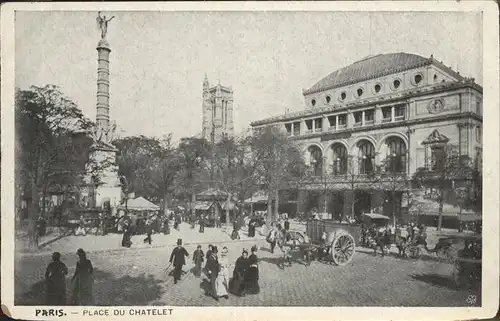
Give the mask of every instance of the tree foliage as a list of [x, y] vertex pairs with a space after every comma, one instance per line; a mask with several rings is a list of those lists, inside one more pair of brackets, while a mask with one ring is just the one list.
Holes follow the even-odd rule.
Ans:
[[278, 193], [280, 189], [284, 189], [296, 187], [302, 180], [306, 172], [306, 166], [300, 150], [288, 138], [279, 128], [272, 126], [269, 126], [256, 130], [252, 138], [252, 156], [256, 162], [256, 173], [258, 176], [258, 182], [264, 189], [268, 191], [268, 221], [272, 221], [272, 213], [271, 204], [274, 200], [276, 208], [274, 212], [277, 212], [278, 202]]
[[73, 190], [81, 186], [83, 177], [87, 172], [87, 165], [89, 161], [89, 152], [92, 145], [92, 140], [88, 134], [94, 129], [95, 124], [85, 117], [80, 109], [55, 86], [48, 85], [43, 87], [32, 86], [29, 90], [16, 90], [15, 105], [16, 141], [16, 171], [19, 182], [18, 186], [31, 197], [31, 204], [29, 212], [30, 243], [33, 247], [36, 243], [35, 234], [35, 221], [39, 211], [38, 205], [41, 196], [51, 189], [62, 191]]

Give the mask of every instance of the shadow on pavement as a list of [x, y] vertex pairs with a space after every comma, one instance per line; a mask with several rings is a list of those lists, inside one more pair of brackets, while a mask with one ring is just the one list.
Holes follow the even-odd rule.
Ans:
[[415, 280], [427, 283], [433, 285], [442, 287], [446, 287], [452, 289], [457, 289], [454, 280], [450, 277], [445, 276], [437, 274], [432, 273], [430, 274], [415, 274], [410, 276]]
[[[125, 275], [116, 279], [111, 273], [97, 269], [94, 269], [93, 299], [96, 306], [117, 306], [150, 305], [157, 300], [163, 295], [164, 291], [161, 285], [164, 281], [157, 279], [152, 275], [141, 274], [137, 276], [133, 276]], [[46, 305], [45, 298], [45, 282], [42, 280], [33, 285], [30, 290], [16, 297], [15, 305]], [[72, 285], [70, 278], [67, 278], [66, 282], [68, 305], [71, 297]]]

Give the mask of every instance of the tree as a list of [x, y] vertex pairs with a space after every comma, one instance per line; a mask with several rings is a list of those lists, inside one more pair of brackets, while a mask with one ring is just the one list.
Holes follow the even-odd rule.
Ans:
[[157, 160], [161, 151], [161, 142], [156, 138], [141, 136], [132, 136], [123, 138], [112, 142], [119, 150], [117, 157], [118, 172], [120, 176], [125, 176], [128, 184], [128, 190], [136, 193], [136, 194], [156, 201], [158, 197], [158, 193], [155, 182], [156, 177], [155, 172], [158, 161]]
[[15, 119], [16, 123], [17, 156], [16, 171], [19, 175], [19, 179], [25, 182], [24, 186], [28, 187], [31, 201], [28, 219], [28, 226], [29, 244], [33, 249], [37, 246], [36, 220], [39, 210], [39, 203], [42, 195], [52, 186], [59, 184], [63, 186], [75, 186], [82, 182], [82, 177], [86, 174], [92, 140], [88, 135], [93, 129], [95, 125], [83, 115], [82, 111], [54, 85], [47, 85], [43, 87], [32, 86], [29, 90], [16, 90], [16, 115]]
[[300, 181], [306, 172], [306, 166], [300, 150], [296, 147], [280, 129], [274, 126], [268, 126], [255, 131], [252, 140], [252, 156], [256, 163], [256, 173], [260, 184], [268, 193], [268, 207], [267, 224], [269, 225], [272, 220], [272, 201], [275, 200], [275, 213], [278, 213], [279, 190], [297, 186], [295, 185]]
[[250, 147], [251, 139], [243, 137], [224, 137], [214, 145], [211, 161], [214, 173], [211, 179], [213, 183], [225, 193], [227, 194], [226, 209], [226, 224], [229, 224], [229, 206], [235, 196], [241, 203], [245, 198], [247, 192], [255, 186], [256, 180], [256, 164], [255, 160], [252, 156]]
[[[153, 177], [152, 182], [154, 185], [154, 189], [156, 192], [156, 197], [161, 198], [164, 213], [166, 214], [169, 196], [173, 191], [174, 183], [179, 171], [180, 171], [182, 164], [182, 160], [178, 151], [172, 146], [170, 134], [159, 141], [159, 147], [157, 151], [154, 155]], [[168, 230], [168, 223], [167, 228]]]
[[[401, 192], [402, 195], [406, 193], [408, 201], [410, 200], [412, 180], [403, 168], [399, 172], [397, 164], [398, 160], [390, 157], [383, 159], [381, 163], [377, 168], [375, 183], [375, 187], [380, 190], [389, 191], [392, 200], [391, 205], [391, 213], [394, 227], [396, 224], [396, 217], [397, 193]], [[407, 207], [413, 204], [408, 202]]]
[[[181, 158], [179, 153], [171, 142], [171, 135], [167, 135], [161, 139], [150, 137], [141, 136], [124, 138], [115, 142], [120, 152], [117, 159], [119, 167], [119, 173], [125, 177], [128, 184], [128, 190], [134, 191], [138, 195], [148, 198], [155, 202], [161, 201], [162, 211], [166, 214], [169, 197], [173, 189], [175, 180], [181, 167]], [[168, 232], [168, 223], [167, 225], [167, 234]]]
[[212, 153], [212, 147], [206, 139], [193, 137], [181, 139], [178, 148], [178, 152], [180, 163], [180, 169], [174, 184], [178, 196], [190, 197], [191, 201], [191, 207], [197, 192], [202, 189], [208, 186], [207, 183], [210, 179], [212, 175], [212, 169], [210, 161]]
[[443, 216], [443, 206], [454, 186], [458, 182], [462, 182], [473, 181], [476, 175], [476, 171], [470, 158], [465, 155], [461, 155], [454, 145], [440, 146], [439, 153], [434, 153], [431, 162], [426, 159], [426, 166], [417, 169], [413, 177], [416, 182], [422, 186], [430, 190], [429, 196], [438, 202], [438, 223], [437, 230], [441, 231]]

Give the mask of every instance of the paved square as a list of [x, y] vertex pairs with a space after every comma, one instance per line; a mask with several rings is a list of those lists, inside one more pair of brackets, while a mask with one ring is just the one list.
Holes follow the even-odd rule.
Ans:
[[[249, 249], [254, 243], [262, 247], [259, 253], [261, 294], [241, 298], [232, 296], [227, 300], [216, 301], [205, 293], [208, 288], [207, 282], [194, 277], [192, 273], [188, 272], [178, 284], [173, 285], [173, 278], [164, 273], [172, 247], [160, 248], [142, 248], [103, 252], [88, 253], [95, 269], [94, 298], [96, 305], [152, 305], [197, 306], [394, 306], [430, 307], [469, 306], [468, 299], [476, 299], [476, 305], [480, 305], [480, 290], [459, 290], [452, 287], [451, 264], [432, 260], [408, 260], [389, 256], [376, 258], [370, 251], [358, 252], [350, 264], [342, 267], [316, 262], [307, 267], [297, 263], [283, 269], [276, 265], [282, 261], [279, 253], [271, 254], [265, 241], [258, 240], [254, 242], [222, 243], [218, 247], [229, 246], [230, 261], [234, 262], [243, 248]], [[30, 305], [43, 304], [44, 294], [42, 281], [46, 266], [50, 261], [50, 255], [35, 255], [21, 254], [16, 257], [16, 271], [15, 276], [16, 288], [15, 299], [17, 304]], [[70, 270], [67, 286], [69, 292], [70, 286], [69, 279], [74, 271], [76, 263], [76, 255], [64, 254], [62, 258]], [[196, 245], [190, 245], [185, 247], [191, 255]], [[183, 270], [190, 271], [192, 265], [190, 259]]]

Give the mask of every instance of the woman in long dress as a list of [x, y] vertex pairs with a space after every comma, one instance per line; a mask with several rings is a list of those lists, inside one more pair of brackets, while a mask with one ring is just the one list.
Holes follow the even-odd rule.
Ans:
[[217, 276], [214, 281], [214, 297], [217, 301], [222, 297], [228, 299], [228, 292], [227, 290], [228, 286], [228, 282], [226, 278], [225, 269], [222, 264], [218, 264], [218, 267], [217, 272], [212, 272], [217, 274]]
[[248, 257], [248, 252], [245, 250], [243, 250], [242, 254], [236, 261], [232, 279], [231, 278], [229, 287], [231, 292], [236, 295], [243, 296], [245, 295], [245, 276], [247, 272], [249, 266]]
[[59, 252], [55, 252], [52, 256], [53, 261], [48, 266], [45, 275], [46, 284], [47, 288], [47, 305], [57, 306], [61, 306], [66, 305], [66, 285], [65, 278], [68, 273], [67, 267], [64, 263], [60, 261], [60, 256], [61, 256]]
[[251, 254], [248, 259], [249, 266], [248, 271], [245, 278], [246, 288], [248, 294], [257, 294], [261, 291], [258, 282], [259, 278], [259, 274], [257, 252], [257, 247], [254, 245], [251, 249]]
[[93, 301], [92, 296], [93, 278], [92, 274], [93, 272], [93, 267], [90, 260], [86, 259], [86, 254], [83, 249], [78, 249], [77, 254], [79, 258], [76, 267], [75, 273], [72, 279], [73, 283], [72, 303], [76, 305], [93, 305], [92, 302]]

